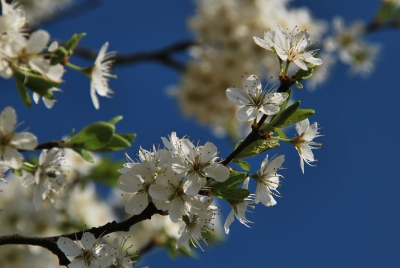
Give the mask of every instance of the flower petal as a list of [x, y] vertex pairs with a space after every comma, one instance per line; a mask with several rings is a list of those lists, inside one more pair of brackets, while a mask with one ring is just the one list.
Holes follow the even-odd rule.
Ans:
[[225, 166], [221, 164], [215, 164], [208, 167], [204, 170], [207, 176], [212, 178], [219, 182], [223, 182], [227, 180], [229, 178], [230, 174], [229, 169]]
[[258, 113], [257, 109], [253, 106], [243, 106], [238, 112], [238, 117], [239, 119], [244, 121], [248, 121], [252, 120], [257, 117]]
[[11, 140], [11, 144], [17, 148], [17, 149], [28, 150], [32, 150], [38, 145], [38, 141], [36, 136], [31, 133], [27, 132], [22, 132], [18, 133], [15, 133], [15, 134]]
[[75, 242], [68, 238], [64, 237], [60, 237], [57, 241], [57, 245], [61, 250], [63, 252], [68, 256], [73, 257], [78, 255], [81, 253], [81, 249], [80, 248]]
[[134, 195], [128, 202], [125, 206], [125, 211], [130, 214], [137, 215], [138, 215], [143, 212], [144, 209], [148, 206], [148, 202], [147, 195], [145, 194], [137, 194], [139, 195]]
[[17, 122], [17, 118], [15, 110], [11, 107], [8, 107], [4, 108], [0, 115], [0, 134], [4, 135], [8, 135], [9, 133], [13, 132]]
[[229, 228], [232, 223], [233, 223], [234, 219], [234, 212], [232, 209], [228, 216], [224, 224], [224, 227], [226, 234], [229, 234], [230, 230]]
[[42, 51], [46, 46], [50, 39], [50, 36], [48, 32], [44, 30], [37, 30], [31, 34], [28, 41], [26, 45], [26, 52], [31, 52], [38, 53]]
[[251, 102], [248, 95], [247, 94], [244, 90], [236, 88], [229, 88], [226, 90], [226, 94], [229, 100], [234, 103], [241, 106], [248, 104]]

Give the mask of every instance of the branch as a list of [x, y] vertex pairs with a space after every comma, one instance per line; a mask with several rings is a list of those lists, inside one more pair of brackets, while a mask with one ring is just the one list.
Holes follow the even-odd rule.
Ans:
[[[120, 54], [114, 57], [114, 63], [118, 65], [135, 64], [142, 62], [149, 61], [153, 61], [158, 62], [165, 65], [173, 68], [180, 72], [182, 72], [186, 69], [186, 65], [178, 61], [172, 57], [172, 54], [182, 52], [195, 45], [195, 42], [188, 40], [184, 40], [158, 50], [149, 52], [139, 52], [128, 54]], [[74, 49], [74, 54], [88, 59], [95, 60], [99, 52], [88, 48], [78, 47]]]
[[134, 225], [139, 222], [149, 219], [155, 214], [166, 215], [166, 212], [157, 209], [153, 203], [149, 203], [147, 207], [140, 215], [136, 215], [122, 222], [118, 223], [114, 221], [99, 227], [94, 227], [88, 230], [75, 233], [72, 233], [59, 236], [47, 237], [39, 238], [41, 237], [26, 237], [15, 234], [16, 235], [4, 236], [0, 236], [0, 245], [14, 244], [18, 244], [33, 245], [40, 246], [49, 250], [59, 258], [59, 264], [66, 266], [71, 263], [66, 256], [58, 247], [56, 243], [60, 237], [66, 237], [72, 240], [80, 240], [82, 236], [85, 232], [89, 232], [93, 234], [96, 238], [102, 237], [108, 234], [120, 231], [129, 231], [130, 227]]

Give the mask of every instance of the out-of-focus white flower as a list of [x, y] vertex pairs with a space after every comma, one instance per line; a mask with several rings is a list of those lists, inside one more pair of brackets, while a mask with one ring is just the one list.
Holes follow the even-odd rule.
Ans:
[[45, 20], [50, 19], [55, 15], [58, 15], [60, 10], [65, 6], [72, 2], [72, 0], [19, 0], [20, 5], [23, 6], [30, 25], [36, 25]]
[[[101, 258], [103, 254], [107, 254], [111, 248], [109, 245], [102, 244], [98, 245], [96, 239], [93, 234], [87, 232], [82, 235], [81, 240], [76, 242], [66, 237], [61, 237], [57, 240], [57, 244], [60, 249], [65, 253], [67, 257], [74, 257], [68, 267], [74, 268], [95, 267], [107, 267], [111, 264], [111, 260], [108, 258]], [[92, 267], [92, 263], [97, 265]], [[97, 260], [101, 260], [100, 262]]]
[[89, 75], [91, 79], [90, 93], [91, 95], [92, 101], [96, 109], [99, 109], [99, 102], [96, 93], [103, 97], [110, 97], [110, 94], [113, 94], [113, 92], [108, 86], [108, 77], [115, 77], [110, 74], [112, 62], [111, 58], [115, 56], [115, 52], [110, 52], [106, 53], [108, 46], [108, 41], [101, 48], [93, 66], [90, 71]]
[[118, 238], [115, 238], [113, 243], [113, 247], [110, 251], [110, 252], [111, 257], [113, 257], [112, 265], [115, 265], [112, 267], [119, 268], [129, 268], [133, 266], [134, 261], [131, 260], [132, 255], [128, 253], [129, 246], [127, 249], [124, 249], [124, 246], [128, 239], [124, 238], [123, 237], [121, 243], [118, 242]]
[[256, 118], [260, 112], [266, 115], [273, 115], [278, 113], [280, 109], [279, 105], [280, 105], [290, 96], [286, 93], [277, 93], [267, 92], [262, 89], [262, 85], [257, 76], [251, 74], [246, 81], [245, 90], [240, 89], [236, 88], [229, 88], [226, 90], [226, 94], [229, 100], [238, 105], [243, 106], [238, 112], [238, 116], [240, 120], [248, 121], [252, 120]]
[[[247, 224], [250, 223], [254, 223], [246, 219], [245, 214], [249, 206], [254, 203], [254, 199], [253, 195], [250, 195], [250, 196], [242, 201], [236, 201], [230, 204], [232, 207], [232, 209], [225, 222], [224, 227], [226, 233], [227, 235], [230, 231], [230, 226], [233, 222], [234, 220], [234, 216], [244, 225], [250, 228], [251, 227]], [[242, 189], [248, 189], [249, 178], [246, 178], [243, 183]]]
[[214, 162], [217, 158], [218, 149], [212, 142], [207, 142], [204, 146], [196, 147], [187, 139], [182, 139], [179, 146], [181, 152], [179, 157], [173, 157], [170, 162], [172, 169], [176, 172], [185, 175], [184, 192], [188, 195], [196, 195], [199, 191], [206, 183], [206, 177], [212, 178], [219, 182], [227, 180], [230, 174], [228, 168], [223, 165]]
[[328, 53], [320, 53], [322, 54], [318, 54], [318, 55], [322, 60], [324, 64], [321, 65], [316, 67], [313, 72], [312, 75], [311, 79], [307, 79], [306, 82], [307, 86], [307, 90], [312, 91], [314, 91], [319, 85], [324, 83], [329, 77], [331, 68], [334, 64], [336, 60], [336, 59], [332, 54]]
[[23, 150], [33, 150], [38, 144], [37, 138], [32, 133], [26, 132], [14, 133], [17, 121], [16, 111], [11, 107], [7, 107], [3, 109], [0, 115], [0, 157], [3, 161], [3, 164], [11, 168], [18, 169], [22, 168], [22, 156], [18, 153], [18, 149]]
[[359, 74], [364, 77], [366, 77], [374, 70], [375, 66], [375, 61], [380, 51], [380, 46], [378, 45], [365, 43], [360, 41], [358, 44], [350, 49], [344, 57], [343, 60], [351, 65], [351, 72], [354, 74]]
[[318, 147], [313, 147], [314, 145], [321, 146], [321, 144], [312, 141], [315, 137], [320, 137], [318, 130], [318, 125], [316, 121], [310, 126], [309, 120], [306, 119], [296, 123], [296, 130], [299, 135], [297, 138], [295, 138], [293, 143], [300, 156], [300, 166], [304, 174], [304, 162], [313, 167], [313, 165], [309, 163], [316, 161], [312, 152], [311, 149], [315, 149]]
[[42, 201], [49, 197], [51, 201], [52, 200], [49, 194], [51, 190], [52, 191], [57, 193], [58, 191], [63, 185], [65, 181], [65, 178], [60, 169], [62, 165], [61, 164], [64, 160], [62, 157], [62, 150], [57, 148], [53, 148], [50, 150], [43, 150], [39, 157], [39, 165], [35, 173], [35, 176], [25, 176], [24, 181], [24, 185], [28, 186], [34, 183], [36, 184], [33, 200], [35, 206], [38, 211], [42, 202]]
[[[55, 99], [49, 99], [45, 97], [42, 97], [43, 102], [48, 109], [51, 109], [56, 101]], [[33, 93], [33, 98], [36, 104], [40, 103], [39, 102], [40, 96], [38, 93], [34, 92]], [[50, 89], [53, 92], [60, 91], [62, 90], [54, 87]]]
[[280, 175], [275, 172], [280, 169], [282, 164], [284, 160], [284, 155], [279, 156], [275, 158], [269, 162], [268, 159], [268, 154], [261, 164], [261, 169], [257, 173], [257, 179], [256, 177], [257, 185], [254, 200], [256, 204], [260, 202], [266, 206], [272, 206], [276, 204], [276, 200], [272, 197], [277, 194], [273, 193], [275, 192], [280, 193], [276, 190], [279, 185], [279, 179]]
[[0, 180], [4, 181], [5, 182], [7, 181], [3, 178], [5, 178], [5, 174], [9, 169], [9, 167], [2, 161], [0, 161]]

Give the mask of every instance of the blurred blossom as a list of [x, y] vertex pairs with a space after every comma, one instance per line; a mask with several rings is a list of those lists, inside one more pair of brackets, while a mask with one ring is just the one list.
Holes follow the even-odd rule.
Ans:
[[19, 0], [19, 4], [24, 8], [25, 12], [30, 24], [33, 25], [38, 24], [42, 21], [52, 18], [54, 15], [59, 13], [57, 12], [72, 2], [74, 0]]
[[327, 80], [329, 79], [330, 73], [332, 67], [335, 63], [336, 59], [332, 54], [328, 53], [323, 53], [323, 52], [318, 54], [318, 57], [323, 61], [322, 65], [318, 66], [314, 69], [313, 74], [311, 78], [306, 80], [306, 89], [310, 91], [313, 91]]
[[242, 85], [241, 77], [251, 73], [258, 75], [261, 80], [279, 73], [279, 65], [275, 54], [267, 52], [251, 42], [253, 36], [258, 36], [272, 28], [275, 29], [278, 24], [285, 28], [292, 29], [296, 26], [301, 30], [307, 30], [314, 42], [320, 39], [326, 28], [326, 22], [314, 19], [307, 8], [287, 8], [288, 1], [274, 0], [223, 0], [219, 1], [205, 0], [197, 0], [197, 13], [189, 20], [189, 25], [194, 34], [199, 45], [192, 54], [193, 59], [189, 63], [187, 69], [173, 93], [177, 98], [184, 113], [189, 116], [194, 116], [200, 123], [209, 125], [214, 129], [224, 128], [231, 136], [237, 135], [244, 123], [239, 121], [236, 115], [239, 108], [229, 101], [226, 97], [225, 92], [227, 88]]

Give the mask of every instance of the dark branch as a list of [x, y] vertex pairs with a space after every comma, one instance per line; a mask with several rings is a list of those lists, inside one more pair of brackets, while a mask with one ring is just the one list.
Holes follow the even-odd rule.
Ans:
[[49, 237], [26, 237], [15, 234], [16, 235], [4, 236], [0, 236], [0, 245], [14, 244], [18, 244], [33, 245], [40, 246], [49, 250], [59, 258], [59, 264], [62, 265], [67, 266], [70, 262], [63, 252], [59, 249], [56, 243], [60, 237], [66, 237], [72, 240], [80, 240], [84, 232], [89, 232], [93, 234], [96, 238], [102, 237], [108, 234], [120, 231], [129, 231], [130, 227], [134, 225], [139, 222], [149, 219], [156, 214], [166, 215], [166, 213], [157, 209], [153, 203], [149, 203], [148, 207], [139, 215], [132, 216], [132, 217], [124, 221], [119, 223], [115, 222], [110, 222], [102, 226], [96, 228], [94, 227], [88, 230], [83, 231], [59, 236]]
[[[185, 64], [180, 62], [172, 57], [172, 54], [179, 53], [185, 51], [189, 48], [196, 44], [192, 41], [188, 40], [184, 40], [161, 49], [155, 51], [147, 52], [140, 52], [128, 54], [117, 54], [114, 59], [115, 64], [117, 65], [136, 64], [141, 62], [150, 61], [160, 62], [160, 63], [173, 68], [181, 72], [185, 70]], [[74, 54], [88, 59], [95, 60], [99, 52], [88, 48], [78, 47], [74, 49]]]

